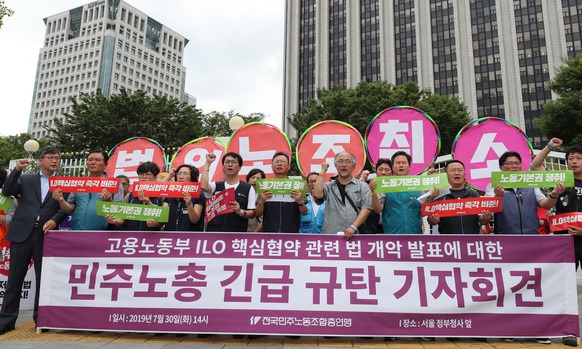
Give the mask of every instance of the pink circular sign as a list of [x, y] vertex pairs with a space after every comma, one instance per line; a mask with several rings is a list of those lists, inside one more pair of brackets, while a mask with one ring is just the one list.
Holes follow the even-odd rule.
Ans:
[[113, 177], [120, 175], [125, 175], [130, 179], [130, 183], [139, 180], [136, 171], [138, 166], [142, 163], [147, 161], [151, 161], [157, 164], [162, 172], [165, 166], [165, 153], [160, 144], [153, 140], [145, 137], [134, 137], [119, 143], [109, 152], [110, 156], [106, 170], [108, 176]]
[[381, 158], [390, 158], [396, 151], [404, 151], [411, 156], [410, 174], [420, 174], [436, 160], [440, 150], [440, 134], [436, 125], [430, 116], [418, 108], [403, 106], [397, 106], [385, 110], [378, 114], [369, 124], [366, 131], [366, 148], [369, 159], [374, 164]]
[[298, 142], [296, 150], [296, 158], [299, 169], [304, 173], [317, 172], [321, 171], [321, 164], [325, 162], [330, 164], [326, 178], [327, 180], [336, 173], [334, 162], [335, 155], [340, 152], [345, 151], [353, 154], [356, 158], [356, 165], [353, 173], [354, 175], [363, 169], [366, 159], [364, 143], [361, 135], [355, 128], [348, 124], [343, 122], [332, 120], [327, 120], [316, 124], [312, 126], [304, 132]]
[[[175, 169], [181, 165], [184, 164], [192, 165], [196, 167], [201, 171], [205, 164], [206, 160], [206, 154], [210, 153], [214, 153], [217, 159], [221, 159], [225, 152], [224, 145], [216, 141], [211, 137], [202, 137], [194, 140], [180, 147], [174, 155], [171, 162], [171, 168]], [[219, 167], [220, 161], [216, 161], [211, 164], [209, 171], [209, 176], [211, 181], [218, 181], [222, 179], [222, 172]]]
[[500, 118], [488, 117], [475, 120], [463, 127], [454, 141], [451, 153], [454, 159], [462, 161], [465, 166], [465, 171], [467, 182], [478, 189], [484, 191], [489, 183], [491, 183], [491, 171], [500, 171], [498, 161], [501, 155], [507, 151], [514, 151], [520, 154], [522, 161], [522, 170], [528, 170], [533, 152], [531, 145], [527, 136], [522, 130], [512, 123], [504, 119]]
[[263, 170], [268, 177], [273, 177], [272, 162], [273, 155], [277, 152], [283, 152], [291, 156], [291, 147], [287, 136], [277, 127], [270, 124], [259, 122], [247, 124], [237, 130], [231, 137], [226, 148], [226, 152], [235, 152], [241, 155], [243, 159], [243, 165], [239, 173], [239, 178], [246, 181], [246, 176], [252, 168], [257, 168]]

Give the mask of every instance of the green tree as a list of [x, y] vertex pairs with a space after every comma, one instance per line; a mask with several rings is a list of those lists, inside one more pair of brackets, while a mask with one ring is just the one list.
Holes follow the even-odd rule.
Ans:
[[547, 102], [543, 107], [545, 114], [538, 119], [540, 128], [545, 136], [549, 139], [553, 137], [560, 137], [564, 142], [564, 146], [582, 145], [582, 54], [578, 54], [576, 57], [565, 60], [563, 65], [558, 69], [554, 78], [550, 83], [550, 89], [558, 95], [558, 99]]
[[6, 6], [4, 2], [4, 0], [0, 0], [0, 29], [3, 25], [3, 21], [4, 17], [9, 17], [13, 15], [14, 13], [14, 11]]
[[202, 114], [200, 110], [174, 99], [159, 96], [149, 97], [145, 91], [139, 90], [130, 94], [123, 88], [119, 93], [106, 98], [99, 89], [96, 93], [81, 95], [79, 100], [71, 99], [72, 109], [70, 114], [65, 114], [64, 122], [60, 120], [55, 120], [55, 126], [48, 129], [54, 133], [50, 138], [53, 143], [63, 151], [83, 151], [93, 149], [109, 149], [125, 139], [136, 136], [148, 137], [158, 141], [163, 147], [178, 147], [193, 139], [201, 137]]
[[204, 115], [202, 119], [202, 128], [201, 132], [203, 136], [220, 137], [229, 137], [233, 132], [229, 126], [229, 121], [232, 117], [237, 116], [242, 117], [246, 124], [253, 122], [263, 122], [266, 116], [262, 113], [252, 113], [248, 116], [241, 115], [232, 110], [226, 113], [215, 111], [210, 112]]
[[397, 86], [383, 81], [373, 82], [362, 81], [354, 88], [333, 87], [329, 89], [317, 89], [317, 100], [310, 100], [303, 110], [289, 118], [290, 124], [301, 134], [311, 125], [324, 120], [339, 120], [349, 123], [364, 135], [369, 122], [380, 112], [387, 108], [395, 106], [414, 106], [424, 111], [431, 116], [438, 126], [441, 133], [442, 141], [441, 152], [449, 153], [456, 133], [471, 120], [465, 105], [460, 102], [458, 98], [434, 94], [427, 90], [420, 89], [416, 83], [410, 82]]
[[[24, 158], [29, 156], [24, 149], [24, 143], [30, 139], [31, 139], [30, 135], [26, 133], [20, 133], [22, 134], [0, 137], [0, 166], [7, 168], [9, 164], [10, 160]], [[48, 139], [44, 138], [38, 140], [41, 149], [49, 144]]]

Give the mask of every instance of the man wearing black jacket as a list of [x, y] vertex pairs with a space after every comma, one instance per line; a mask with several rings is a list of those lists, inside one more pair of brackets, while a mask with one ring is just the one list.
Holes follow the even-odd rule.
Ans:
[[[475, 215], [448, 217], [440, 218], [438, 214], [434, 214], [428, 217], [428, 221], [431, 226], [438, 224], [438, 229], [440, 234], [479, 234], [481, 230], [481, 226], [487, 224], [491, 218], [491, 212], [485, 210], [479, 215]], [[464, 164], [458, 160], [453, 160], [446, 165], [445, 170], [449, 184], [451, 184], [450, 193], [440, 196], [438, 189], [433, 190], [429, 198], [429, 202], [436, 197], [435, 201], [444, 200], [475, 198], [480, 196], [475, 190], [471, 189], [466, 186], [465, 169]]]
[[36, 293], [34, 305], [33, 320], [37, 322], [44, 235], [46, 231], [56, 229], [62, 220], [56, 216], [60, 205], [49, 192], [49, 177], [54, 175], [60, 165], [60, 151], [54, 148], [44, 148], [39, 155], [40, 173], [22, 175], [22, 170], [30, 165], [30, 159], [21, 159], [17, 161], [15, 169], [11, 172], [2, 189], [2, 193], [7, 196], [19, 196], [19, 205], [15, 212], [6, 236], [7, 240], [11, 241], [10, 254], [10, 266], [7, 285], [0, 314], [0, 335], [15, 329], [15, 324], [19, 311], [21, 291], [31, 258], [33, 258], [36, 277]]

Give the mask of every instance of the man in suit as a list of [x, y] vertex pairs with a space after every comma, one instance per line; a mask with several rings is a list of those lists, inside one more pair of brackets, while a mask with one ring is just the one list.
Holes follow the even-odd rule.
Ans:
[[13, 330], [19, 311], [21, 291], [31, 258], [33, 257], [36, 276], [36, 293], [34, 307], [33, 318], [36, 324], [38, 313], [38, 304], [43, 250], [44, 232], [54, 229], [62, 222], [56, 217], [59, 206], [58, 202], [54, 200], [49, 192], [48, 179], [56, 172], [60, 165], [60, 151], [54, 148], [47, 147], [41, 150], [39, 157], [40, 173], [22, 175], [22, 170], [30, 165], [30, 159], [21, 159], [17, 161], [15, 169], [11, 172], [2, 189], [4, 195], [19, 196], [19, 205], [15, 212], [6, 236], [7, 240], [11, 241], [10, 252], [10, 266], [7, 285], [0, 314], [0, 334]]

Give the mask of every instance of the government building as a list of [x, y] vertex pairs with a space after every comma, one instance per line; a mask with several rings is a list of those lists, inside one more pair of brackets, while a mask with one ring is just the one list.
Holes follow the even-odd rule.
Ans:
[[554, 76], [563, 59], [582, 52], [581, 28], [582, 20], [582, 1], [576, 0], [286, 0], [286, 14], [283, 128], [291, 136], [295, 134], [287, 118], [301, 110], [308, 100], [316, 97], [317, 88], [329, 88], [335, 85], [353, 88], [361, 81], [385, 81], [397, 85], [411, 81], [438, 94], [457, 96], [468, 108], [470, 115], [474, 118], [495, 116], [505, 118], [516, 124], [528, 134], [535, 148], [540, 148], [546, 142], [538, 127], [537, 118], [543, 114], [542, 105], [556, 96], [551, 93], [548, 83]]
[[158, 95], [192, 103], [192, 98], [184, 92], [186, 72], [183, 62], [184, 49], [188, 42], [186, 38], [135, 8], [121, 0], [102, 0], [89, 3], [48, 17], [44, 19], [46, 27], [43, 47], [40, 49], [28, 128], [28, 132], [34, 139], [49, 135], [45, 127], [52, 127], [56, 119], [64, 119], [63, 113], [69, 112], [72, 104], [70, 98], [78, 98], [81, 93], [93, 93], [99, 88], [106, 97], [118, 93], [122, 87], [131, 92], [144, 89], [151, 96]]

